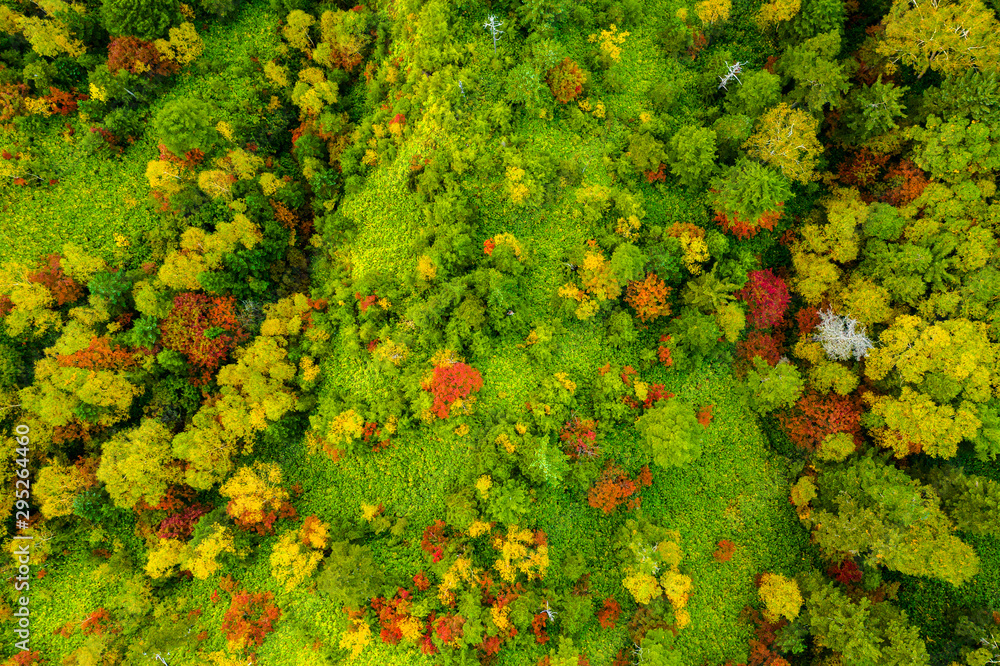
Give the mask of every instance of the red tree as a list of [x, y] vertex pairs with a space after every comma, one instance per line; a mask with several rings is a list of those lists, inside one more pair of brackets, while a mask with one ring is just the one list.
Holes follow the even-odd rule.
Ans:
[[581, 419], [575, 416], [570, 420], [566, 422], [560, 435], [560, 440], [568, 444], [566, 452], [571, 458], [577, 459], [584, 455], [590, 457], [596, 455], [598, 450], [595, 444], [596, 436], [596, 421], [592, 419]]
[[233, 594], [231, 604], [223, 618], [222, 630], [226, 633], [226, 639], [240, 651], [252, 645], [261, 646], [266, 635], [274, 630], [274, 622], [278, 620], [282, 614], [281, 609], [272, 603], [273, 596], [271, 592], [252, 594], [243, 589]]
[[204, 369], [206, 379], [217, 369], [235, 347], [249, 337], [236, 318], [236, 300], [231, 297], [212, 297], [197, 293], [184, 293], [175, 297], [173, 307], [168, 315], [160, 324], [161, 342], [164, 347], [184, 354], [192, 364]]
[[121, 36], [111, 40], [108, 45], [108, 69], [112, 74], [123, 68], [133, 74], [148, 74], [150, 78], [154, 75], [168, 75], [179, 71], [180, 66], [176, 63], [168, 60], [163, 60], [159, 51], [153, 43], [133, 36]]
[[597, 613], [597, 617], [602, 627], [606, 629], [613, 628], [621, 613], [621, 605], [612, 597], [608, 597], [604, 602], [603, 608]]
[[764, 329], [779, 325], [783, 319], [790, 301], [790, 297], [787, 285], [783, 280], [774, 275], [771, 269], [753, 271], [749, 273], [749, 282], [735, 295], [740, 299], [746, 301], [750, 309], [748, 318], [751, 324], [758, 329]]
[[728, 540], [720, 540], [717, 545], [718, 546], [717, 550], [713, 553], [713, 557], [719, 562], [726, 562], [731, 559], [735, 550], [735, 544]]
[[[605, 514], [609, 514], [633, 495], [638, 492], [641, 486], [651, 485], [651, 476], [648, 467], [643, 467], [642, 473], [634, 480], [630, 479], [621, 468], [609, 462], [598, 480], [590, 489], [588, 493], [588, 503], [591, 507], [601, 509]], [[628, 501], [628, 508], [634, 508], [640, 505], [640, 498], [637, 497]]]
[[464, 363], [453, 363], [455, 364], [435, 367], [429, 388], [434, 398], [432, 410], [438, 417], [443, 419], [448, 417], [450, 407], [458, 399], [465, 400], [472, 392], [481, 390], [483, 382], [478, 370]]
[[84, 294], [83, 287], [65, 274], [61, 268], [61, 254], [55, 253], [49, 255], [46, 259], [46, 266], [38, 271], [28, 276], [28, 281], [44, 285], [52, 294], [58, 307], [79, 300]]
[[856, 395], [842, 396], [835, 393], [822, 394], [811, 389], [803, 395], [793, 407], [778, 413], [778, 419], [789, 438], [797, 447], [809, 452], [816, 450], [827, 435], [840, 432], [850, 433], [854, 438], [856, 444], [861, 445], [861, 430], [860, 419], [862, 411], [861, 399]]

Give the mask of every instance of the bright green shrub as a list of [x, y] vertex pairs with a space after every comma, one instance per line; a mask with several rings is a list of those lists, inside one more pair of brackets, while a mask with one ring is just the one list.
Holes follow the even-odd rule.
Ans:
[[156, 115], [153, 121], [153, 129], [157, 137], [171, 152], [180, 157], [194, 148], [208, 153], [219, 135], [211, 122], [210, 107], [204, 102], [191, 96], [174, 100], [165, 105]]
[[686, 465], [697, 459], [701, 453], [703, 428], [697, 420], [694, 409], [691, 405], [677, 398], [659, 401], [636, 422], [636, 430], [641, 435], [644, 451], [649, 459], [661, 467], [680, 466]]
[[710, 176], [715, 167], [716, 137], [716, 132], [712, 129], [690, 125], [684, 125], [671, 139], [668, 146], [668, 158], [672, 172], [684, 186], [696, 187]]

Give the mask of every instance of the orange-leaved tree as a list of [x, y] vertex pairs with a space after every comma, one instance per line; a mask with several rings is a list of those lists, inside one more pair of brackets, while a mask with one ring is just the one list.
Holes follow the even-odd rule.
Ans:
[[643, 281], [637, 280], [629, 282], [626, 292], [626, 300], [635, 310], [640, 320], [645, 323], [670, 314], [670, 308], [667, 298], [671, 290], [656, 273], [649, 273]]

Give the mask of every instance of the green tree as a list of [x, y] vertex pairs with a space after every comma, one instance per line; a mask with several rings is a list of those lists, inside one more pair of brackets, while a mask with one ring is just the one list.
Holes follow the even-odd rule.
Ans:
[[[801, 9], [778, 27], [778, 34], [781, 41], [788, 43], [799, 43], [821, 34], [834, 30], [843, 30], [845, 11], [843, 3], [836, 0], [801, 0]], [[775, 4], [781, 5], [785, 3], [779, 1]]]
[[677, 176], [682, 184], [689, 187], [696, 187], [707, 179], [715, 169], [716, 135], [714, 130], [693, 125], [686, 125], [681, 127], [669, 142], [667, 154], [673, 175]]
[[153, 40], [165, 36], [171, 26], [181, 21], [180, 4], [178, 0], [102, 0], [101, 15], [104, 26], [113, 36], [124, 35], [133, 35], [146, 40]]
[[735, 165], [729, 168], [712, 183], [709, 199], [714, 210], [730, 219], [735, 218], [753, 223], [759, 220], [763, 215], [780, 210], [780, 204], [791, 199], [791, 183], [779, 170], [750, 159], [741, 158]]
[[384, 579], [382, 572], [376, 564], [371, 550], [368, 546], [355, 544], [348, 541], [336, 541], [329, 544], [330, 553], [326, 558], [322, 569], [317, 578], [317, 589], [328, 597], [334, 608], [346, 608], [359, 609], [380, 592]]
[[989, 176], [995, 171], [1000, 170], [1000, 125], [993, 123], [978, 123], [967, 118], [951, 118], [944, 120], [935, 115], [929, 115], [925, 127], [915, 126], [908, 129], [907, 136], [916, 142], [913, 153], [913, 161], [923, 170], [948, 183], [962, 183], [983, 174]]
[[196, 98], [190, 97], [182, 97], [167, 103], [156, 115], [153, 121], [153, 128], [156, 136], [171, 152], [180, 157], [189, 151], [197, 149], [208, 153], [219, 135], [211, 122], [211, 110], [208, 104]]
[[814, 571], [797, 577], [805, 600], [803, 619], [817, 647], [824, 647], [839, 655], [842, 663], [860, 666], [929, 666], [930, 659], [918, 628], [910, 624], [906, 614], [886, 601], [874, 603], [867, 597], [852, 599], [832, 582]]
[[926, 475], [928, 480], [941, 498], [943, 508], [954, 522], [958, 531], [980, 534], [1000, 535], [1000, 483], [986, 477], [965, 473], [962, 468], [946, 467], [948, 468], [934, 468]]
[[748, 371], [745, 386], [751, 408], [762, 414], [767, 414], [779, 408], [792, 406], [801, 395], [804, 385], [804, 381], [798, 369], [790, 362], [780, 362], [772, 368], [761, 356], [753, 356], [753, 369]]
[[905, 116], [906, 106], [900, 101], [909, 88], [897, 86], [890, 83], [883, 84], [881, 73], [877, 81], [870, 85], [864, 85], [852, 94], [845, 115], [845, 123], [857, 141], [861, 142], [886, 133], [898, 127], [895, 119]]
[[680, 466], [686, 465], [697, 459], [701, 453], [703, 427], [699, 424], [693, 406], [678, 399], [674, 398], [667, 400], [660, 400], [636, 422], [636, 429], [642, 438], [642, 444], [647, 457], [661, 467]]
[[626, 154], [636, 169], [642, 172], [657, 171], [661, 162], [668, 158], [664, 148], [664, 144], [648, 132], [634, 132], [630, 138], [629, 149]]
[[769, 108], [778, 104], [781, 100], [781, 77], [764, 69], [741, 74], [742, 85], [735, 87], [733, 91], [728, 93], [726, 99], [726, 106], [728, 113], [745, 115], [752, 119], [756, 119]]
[[781, 59], [779, 68], [786, 82], [794, 81], [794, 87], [787, 97], [797, 104], [805, 104], [815, 116], [821, 116], [827, 104], [834, 109], [840, 106], [844, 94], [849, 90], [848, 73], [836, 59], [841, 47], [841, 38], [839, 30], [832, 30], [807, 40], [798, 46], [787, 49]]
[[979, 560], [972, 548], [952, 534], [952, 523], [940, 506], [940, 499], [931, 487], [920, 484], [901, 470], [887, 463], [885, 454], [876, 456], [870, 452], [865, 456], [851, 459], [849, 463], [823, 468], [817, 480], [818, 497], [812, 502], [813, 510], [807, 521], [813, 526], [813, 537], [823, 552], [833, 558], [844, 554], [863, 555], [869, 565], [879, 564], [908, 575], [932, 577], [958, 586], [973, 577], [980, 569]]

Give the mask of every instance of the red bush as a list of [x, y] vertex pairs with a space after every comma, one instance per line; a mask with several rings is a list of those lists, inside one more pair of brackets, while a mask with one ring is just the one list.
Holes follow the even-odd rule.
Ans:
[[544, 644], [550, 640], [550, 638], [545, 631], [545, 627], [549, 616], [543, 612], [534, 615], [531, 628], [536, 637], [536, 643], [540, 644]]
[[735, 550], [735, 544], [728, 540], [720, 540], [717, 545], [718, 546], [717, 550], [713, 553], [713, 557], [719, 562], [728, 562], [732, 557]]
[[[641, 485], [647, 486], [651, 484], [651, 476], [647, 467], [643, 467], [643, 472], [634, 480], [629, 478], [622, 469], [609, 462], [599, 478], [588, 492], [588, 503], [591, 507], [601, 509], [605, 514], [609, 514], [633, 495], [639, 491]], [[640, 505], [640, 498], [636, 497], [628, 501], [628, 508], [634, 508]]]
[[443, 419], [448, 417], [450, 407], [458, 399], [466, 399], [472, 392], [481, 390], [483, 382], [478, 370], [464, 363], [455, 363], [455, 364], [435, 367], [429, 389], [434, 397], [432, 410], [438, 417]]
[[810, 389], [797, 402], [793, 407], [778, 413], [778, 420], [791, 441], [798, 447], [809, 452], [816, 450], [827, 435], [840, 432], [851, 433], [857, 445], [861, 445], [861, 430], [860, 419], [862, 412], [861, 399], [856, 395], [842, 396], [832, 392], [824, 395]]
[[709, 404], [701, 407], [697, 414], [698, 421], [703, 427], [708, 428], [713, 418], [713, 413], [714, 404]]
[[443, 558], [443, 547], [449, 543], [450, 539], [444, 535], [444, 530], [447, 524], [443, 521], [439, 519], [424, 530], [421, 542], [421, 549], [428, 554], [433, 555], [433, 562], [437, 563]]
[[566, 453], [575, 460], [582, 456], [592, 457], [597, 454], [598, 448], [595, 444], [596, 436], [596, 421], [591, 419], [581, 419], [575, 416], [570, 420], [566, 422], [560, 435], [560, 440], [569, 444]]

